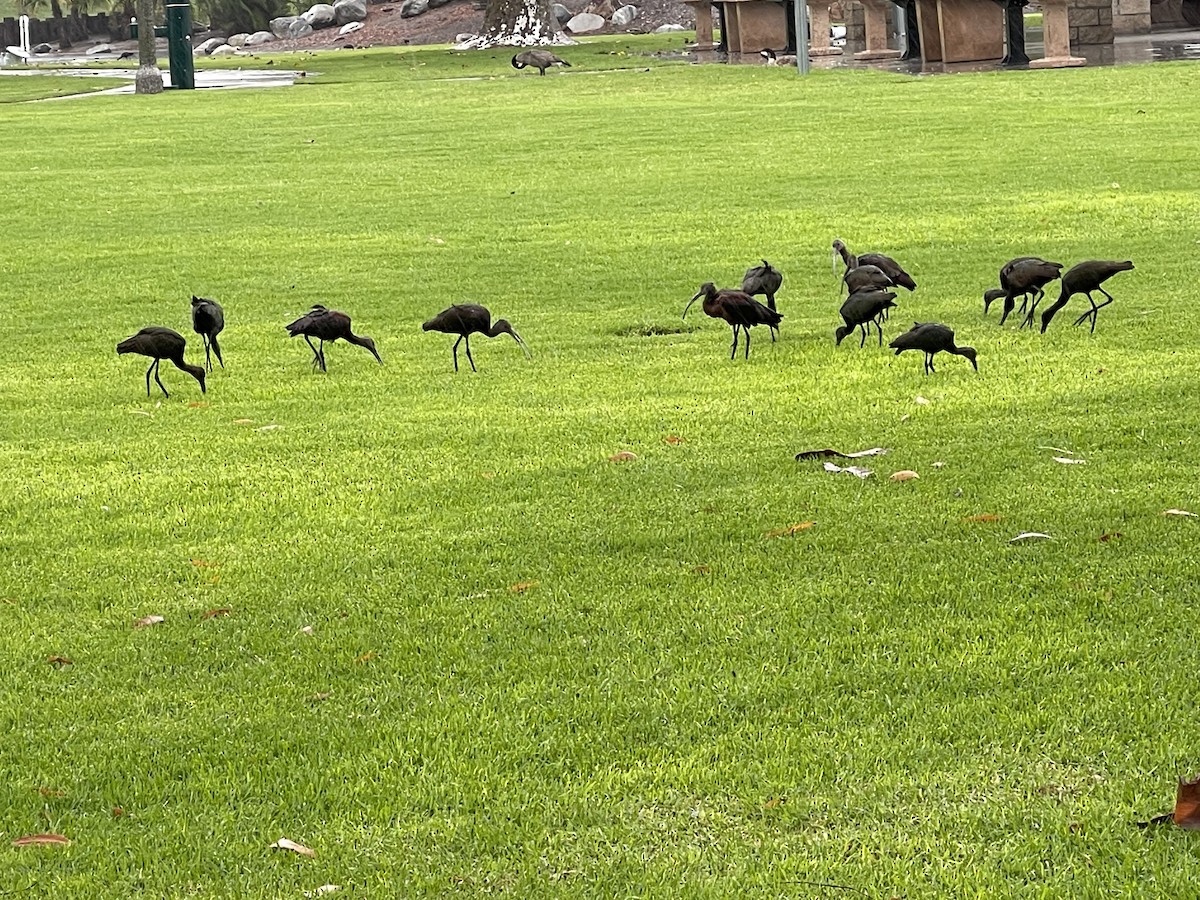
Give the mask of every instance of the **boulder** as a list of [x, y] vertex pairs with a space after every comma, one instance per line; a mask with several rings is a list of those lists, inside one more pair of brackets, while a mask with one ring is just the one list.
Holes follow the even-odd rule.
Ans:
[[94, 46], [88, 49], [87, 52], [89, 55], [113, 52], [114, 49], [111, 44], [102, 43]]
[[226, 41], [220, 38], [211, 38], [194, 47], [193, 51], [193, 55], [210, 55], [219, 47], [226, 45]]
[[429, 0], [429, 9], [435, 9], [445, 5], [451, 1], [449, 0]]
[[233, 34], [228, 38], [226, 43], [233, 48], [239, 48], [246, 45], [247, 42], [250, 37], [250, 34], [245, 33]]
[[53, 52], [52, 46], [48, 43], [39, 43], [31, 48], [31, 52], [34, 54], [47, 54]]
[[342, 26], [338, 31], [339, 36], [350, 34], [365, 27], [362, 22], [349, 22]]
[[271, 33], [281, 40], [291, 40], [304, 37], [312, 33], [312, 26], [300, 16], [287, 16], [272, 19], [269, 24]]
[[300, 16], [315, 29], [325, 28], [334, 25], [336, 21], [336, 12], [331, 4], [317, 3]]
[[237, 55], [239, 50], [229, 44], [222, 44], [211, 51], [210, 56], [213, 57], [221, 57]]
[[560, 3], [555, 3], [551, 5], [551, 13], [555, 18], [560, 26], [564, 25], [569, 21], [572, 16], [572, 12]]
[[243, 45], [247, 47], [257, 46], [271, 42], [276, 39], [273, 33], [269, 31], [258, 31], [249, 35], [246, 39]]
[[454, 39], [454, 44], [459, 45], [471, 40], [477, 36], [472, 33], [457, 33]]
[[581, 13], [572, 17], [566, 24], [565, 28], [575, 34], [584, 33], [598, 30], [603, 28], [605, 24], [605, 20], [601, 16], [591, 13]]
[[400, 7], [400, 14], [402, 18], [407, 18], [414, 17], [423, 13], [429, 8], [429, 0], [404, 0]]
[[342, 25], [352, 22], [363, 22], [367, 16], [367, 5], [366, 0], [338, 0], [334, 4], [337, 25]]
[[622, 27], [629, 25], [637, 16], [638, 12], [637, 7], [630, 5], [625, 5], [616, 10], [612, 15], [611, 20], [612, 24]]
[[688, 30], [682, 24], [664, 24], [653, 30], [657, 34], [679, 32]]

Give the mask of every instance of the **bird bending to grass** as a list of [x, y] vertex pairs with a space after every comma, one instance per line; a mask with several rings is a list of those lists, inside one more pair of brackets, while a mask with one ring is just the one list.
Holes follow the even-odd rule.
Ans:
[[224, 327], [223, 309], [216, 301], [192, 295], [191, 310], [193, 330], [203, 337], [206, 357], [205, 369], [212, 372], [211, 355], [215, 353], [220, 365], [224, 368], [222, 356], [217, 337]]
[[[1091, 322], [1090, 332], [1094, 333], [1098, 310], [1110, 304], [1114, 299], [1100, 285], [1109, 278], [1120, 272], [1135, 269], [1131, 260], [1120, 261], [1089, 260], [1076, 264], [1062, 276], [1062, 286], [1059, 299], [1044, 311], [1042, 318], [1041, 332], [1044, 333], [1054, 315], [1074, 294], [1085, 293], [1092, 307], [1080, 316], [1073, 324], [1078, 325], [1090, 318]], [[1100, 291], [1108, 300], [1096, 305], [1091, 295], [1094, 290]]]
[[543, 77], [547, 68], [552, 66], [571, 67], [571, 64], [549, 51], [540, 49], [533, 49], [524, 51], [513, 56], [511, 61], [512, 67], [519, 70], [528, 67], [536, 67]]
[[475, 333], [480, 333], [489, 338], [505, 334], [511, 335], [528, 357], [532, 355], [525, 343], [507, 320], [499, 319], [493, 325], [490, 311], [485, 307], [475, 304], [455, 304], [446, 309], [422, 325], [423, 331], [435, 331], [459, 336], [453, 347], [454, 372], [458, 371], [457, 351], [459, 344], [465, 341], [467, 357], [473, 371], [477, 371], [470, 352], [469, 335]]
[[[382, 364], [382, 360], [371, 337], [354, 334], [351, 330], [351, 318], [343, 312], [328, 309], [322, 305], [316, 304], [308, 313], [286, 326], [290, 337], [303, 336], [314, 354], [313, 366], [319, 368], [323, 373], [327, 371], [323, 348], [325, 342], [333, 342], [340, 339], [365, 348]], [[320, 343], [319, 348], [312, 345], [311, 337], [317, 337]]]
[[895, 349], [897, 356], [907, 350], [921, 350], [925, 355], [925, 375], [934, 373], [933, 357], [940, 351], [962, 356], [968, 359], [977, 372], [976, 351], [973, 347], [959, 347], [955, 345], [953, 331], [945, 325], [934, 323], [914, 323], [913, 328], [897, 337], [889, 343], [889, 347]]
[[130, 353], [151, 357], [153, 361], [146, 373], [147, 396], [150, 397], [150, 378], [152, 373], [156, 382], [169, 399], [169, 395], [159, 376], [159, 363], [164, 359], [171, 361], [175, 366], [193, 376], [199, 383], [202, 393], [206, 393], [205, 372], [204, 367], [187, 364], [183, 358], [186, 342], [182, 335], [170, 328], [159, 326], [149, 326], [117, 344], [116, 349], [119, 355]]

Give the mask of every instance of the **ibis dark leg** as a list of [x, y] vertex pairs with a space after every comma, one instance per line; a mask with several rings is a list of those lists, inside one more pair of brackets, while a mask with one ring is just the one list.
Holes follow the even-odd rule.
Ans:
[[154, 371], [154, 378], [156, 382], [162, 390], [165, 396], [169, 398], [169, 395], [159, 376], [159, 366], [160, 360], [156, 359], [152, 367]]
[[324, 339], [319, 339], [318, 353], [321, 371], [327, 373], [326, 361], [324, 355], [324, 351], [323, 347], [324, 343]]
[[478, 371], [473, 361], [473, 358], [471, 354], [469, 343], [469, 335], [464, 336], [466, 353], [468, 360], [470, 362], [473, 373]]
[[[221, 353], [216, 335], [215, 334], [210, 337], [209, 342], [211, 345], [212, 352], [215, 354], [222, 369], [224, 368], [222, 355]], [[211, 363], [210, 365], [210, 371], [211, 369]]]
[[861, 334], [860, 341], [860, 350], [865, 344], [865, 340], [869, 331], [870, 324], [869, 322], [863, 323], [859, 326]]
[[736, 357], [736, 351], [738, 340], [739, 325], [732, 325], [733, 333], [733, 343], [731, 349], [731, 360]]
[[458, 339], [455, 343], [453, 347], [454, 370], [457, 374], [458, 368], [457, 352], [459, 344], [463, 341], [463, 336], [460, 335]]
[[146, 383], [147, 397], [150, 398], [150, 382], [151, 374], [154, 370], [157, 360], [154, 360], [151, 364], [147, 371], [146, 376]]
[[212, 370], [209, 346], [209, 339], [207, 334], [202, 334], [202, 337], [204, 345], [206, 359], [205, 366], [206, 371], [211, 372]]
[[314, 358], [312, 364], [315, 367], [319, 365], [320, 359], [317, 349], [313, 346], [309, 337], [305, 334], [304, 339], [314, 354]]
[[748, 360], [750, 349], [750, 335], [751, 331], [750, 326], [743, 326], [743, 331], [745, 338], [745, 349], [744, 358]]

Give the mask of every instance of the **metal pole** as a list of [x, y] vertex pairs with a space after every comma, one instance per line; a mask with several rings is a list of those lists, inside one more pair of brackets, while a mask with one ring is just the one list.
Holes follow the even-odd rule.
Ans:
[[799, 75], [807, 75], [810, 69], [809, 50], [809, 41], [807, 9], [807, 0], [794, 0], [795, 28], [797, 39], [796, 57]]

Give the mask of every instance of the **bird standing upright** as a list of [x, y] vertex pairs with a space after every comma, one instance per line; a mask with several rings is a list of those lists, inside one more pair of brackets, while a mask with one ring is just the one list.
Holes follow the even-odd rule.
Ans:
[[[1077, 293], [1085, 293], [1092, 307], [1072, 324], [1079, 325], [1086, 319], [1091, 318], [1091, 332], [1094, 333], [1097, 315], [1099, 309], [1110, 304], [1114, 299], [1100, 285], [1107, 279], [1120, 272], [1135, 269], [1131, 260], [1120, 261], [1089, 260], [1079, 263], [1062, 275], [1062, 287], [1059, 299], [1042, 314], [1041, 332], [1044, 333], [1056, 312], [1067, 303], [1071, 296]], [[1097, 305], [1091, 295], [1093, 290], [1098, 290], [1108, 299]]]
[[703, 284], [686, 306], [682, 317], [686, 318], [687, 311], [697, 299], [704, 297], [702, 308], [706, 315], [726, 321], [733, 328], [733, 344], [731, 350], [731, 359], [735, 358], [739, 329], [745, 332], [745, 359], [750, 353], [750, 328], [763, 323], [773, 329], [777, 328], [783, 316], [755, 299], [744, 291], [731, 289], [718, 290], [711, 281]]
[[925, 375], [934, 373], [933, 359], [935, 354], [942, 351], [962, 356], [968, 359], [977, 372], [976, 351], [973, 347], [959, 347], [955, 345], [953, 331], [945, 325], [934, 323], [914, 323], [913, 329], [897, 337], [889, 343], [889, 347], [895, 349], [897, 356], [907, 350], [919, 350], [925, 353]]
[[179, 333], [170, 328], [159, 326], [148, 326], [132, 336], [118, 343], [116, 347], [118, 355], [133, 353], [149, 357], [154, 359], [146, 373], [147, 396], [150, 397], [150, 377], [152, 372], [165, 397], [170, 397], [159, 376], [159, 365], [162, 359], [168, 359], [178, 368], [193, 376], [199, 383], [202, 393], [206, 393], [205, 372], [204, 367], [187, 364], [183, 358], [186, 341]]
[[884, 313], [889, 309], [895, 307], [894, 301], [896, 296], [895, 292], [866, 288], [854, 292], [843, 303], [839, 312], [846, 325], [837, 327], [835, 333], [835, 344], [839, 345], [856, 327], [861, 329], [860, 349], [864, 345], [871, 323], [874, 322], [879, 333], [879, 343], [882, 347], [882, 332], [880, 322]]
[[[780, 289], [783, 278], [782, 274], [763, 258], [761, 266], [754, 266], [747, 270], [743, 279], [741, 290], [751, 296], [764, 295], [770, 310], [776, 311], [775, 295]], [[772, 325], [770, 331], [773, 342], [776, 337], [776, 328]]]
[[223, 309], [216, 301], [191, 295], [191, 311], [193, 330], [203, 337], [206, 356], [206, 370], [212, 372], [211, 353], [215, 353], [220, 365], [224, 369], [223, 360], [216, 336], [224, 329]]
[[553, 66], [566, 67], [571, 67], [570, 63], [562, 59], [549, 51], [540, 49], [533, 49], [524, 51], [513, 56], [511, 61], [512, 67], [519, 70], [529, 66], [538, 68], [540, 75], [544, 76], [546, 68]]
[[[323, 348], [325, 342], [333, 342], [339, 339], [367, 348], [381, 365], [382, 360], [376, 348], [375, 342], [370, 337], [357, 335], [351, 331], [351, 318], [343, 312], [328, 309], [317, 303], [308, 313], [286, 326], [290, 337], [302, 335], [314, 354], [313, 364], [323, 372], [327, 371]], [[312, 345], [310, 337], [317, 337], [320, 342], [319, 349]]]
[[456, 304], [449, 307], [422, 325], [423, 331], [435, 331], [459, 336], [453, 347], [454, 371], [458, 371], [457, 351], [459, 344], [465, 340], [467, 357], [473, 371], [477, 371], [469, 348], [469, 334], [480, 333], [489, 338], [498, 336], [506, 333], [512, 336], [528, 357], [532, 355], [525, 343], [507, 320], [499, 319], [493, 324], [491, 320], [491, 313], [487, 308], [477, 304]]

